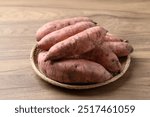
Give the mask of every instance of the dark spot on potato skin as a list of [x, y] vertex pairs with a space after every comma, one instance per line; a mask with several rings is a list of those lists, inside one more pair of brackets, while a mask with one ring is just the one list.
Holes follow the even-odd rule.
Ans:
[[112, 59], [112, 62], [116, 62], [116, 60], [114, 59]]
[[67, 71], [67, 76], [70, 83], [73, 82], [71, 83], [77, 82], [76, 78], [77, 76], [75, 71], [69, 71], [68, 73]]
[[78, 66], [78, 64], [75, 64], [75, 68], [79, 67]]
[[108, 57], [109, 55], [107, 52], [106, 56]]
[[58, 26], [54, 25], [54, 29], [57, 29], [57, 27]]
[[121, 42], [125, 41], [121, 39], [120, 39]]

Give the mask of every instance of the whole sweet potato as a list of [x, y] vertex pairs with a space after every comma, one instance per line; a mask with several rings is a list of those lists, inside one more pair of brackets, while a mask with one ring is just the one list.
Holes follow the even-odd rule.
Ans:
[[76, 17], [72, 18], [69, 18], [65, 19], [57, 20], [50, 22], [47, 23], [37, 30], [36, 35], [36, 40], [39, 41], [45, 36], [50, 33], [54, 31], [58, 30], [67, 26], [70, 25], [74, 24], [81, 21], [89, 21], [94, 22], [92, 20], [87, 17]]
[[46, 53], [46, 52], [42, 51], [44, 52], [40, 52], [38, 56], [38, 64], [41, 71], [48, 77], [56, 81], [63, 83], [77, 84], [90, 83], [96, 83], [103, 82], [113, 77], [112, 76], [103, 66], [94, 62], [82, 59], [71, 59], [58, 61], [53, 63], [49, 60], [45, 62], [44, 61]]

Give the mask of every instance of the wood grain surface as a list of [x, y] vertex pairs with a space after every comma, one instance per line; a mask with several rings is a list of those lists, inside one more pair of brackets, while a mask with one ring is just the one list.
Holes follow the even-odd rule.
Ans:
[[[0, 0], [0, 99], [150, 99], [150, 1], [148, 0], [91, 0], [41, 0]], [[33, 71], [29, 59], [31, 49], [35, 43], [35, 33], [38, 28], [45, 23], [52, 20], [69, 17], [73, 17], [74, 16], [87, 16], [91, 18], [97, 22], [101, 25], [107, 28], [110, 32], [115, 34], [130, 41], [134, 48], [134, 52], [132, 55], [132, 60], [131, 65], [127, 73], [120, 79], [108, 85], [94, 89], [78, 91], [74, 90], [69, 90], [56, 87], [49, 84], [40, 79]]]

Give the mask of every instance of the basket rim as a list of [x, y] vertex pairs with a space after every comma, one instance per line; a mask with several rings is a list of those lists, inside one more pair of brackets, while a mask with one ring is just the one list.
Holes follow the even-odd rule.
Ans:
[[129, 54], [127, 57], [126, 63], [124, 67], [124, 68], [121, 73], [118, 74], [112, 78], [104, 82], [94, 84], [80, 85], [74, 85], [62, 83], [58, 82], [47, 77], [42, 73], [40, 71], [37, 67], [36, 64], [35, 59], [35, 55], [34, 57], [37, 48], [37, 44], [35, 44], [32, 49], [30, 55], [30, 59], [31, 65], [36, 74], [42, 79], [51, 84], [59, 87], [70, 89], [89, 89], [98, 87], [108, 84], [117, 80], [123, 76], [128, 69], [130, 65], [131, 60], [131, 56]]

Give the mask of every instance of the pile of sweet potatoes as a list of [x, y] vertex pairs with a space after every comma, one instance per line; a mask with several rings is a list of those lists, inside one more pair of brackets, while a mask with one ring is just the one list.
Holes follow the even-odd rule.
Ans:
[[53, 21], [46, 24], [39, 28], [36, 34], [37, 45], [41, 52], [38, 55], [38, 65], [41, 71], [48, 77], [56, 81], [64, 83], [78, 84], [79, 83], [94, 83], [103, 82], [113, 77], [113, 75], [121, 72], [122, 68], [118, 57], [127, 56], [133, 51], [132, 46], [125, 40], [123, 40], [113, 35], [108, 33], [106, 29], [102, 27], [97, 25], [97, 23], [87, 17], [77, 17], [73, 18], [65, 19]]

